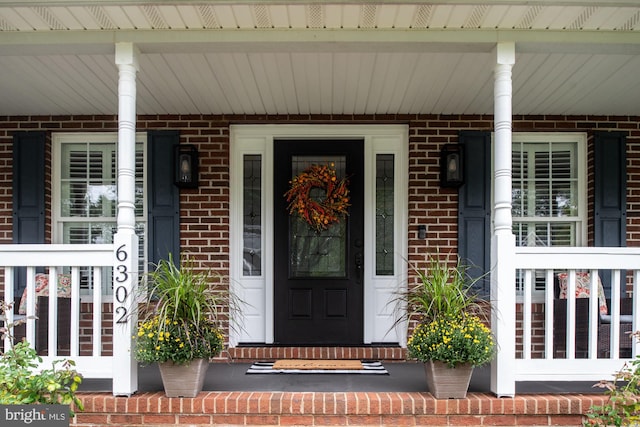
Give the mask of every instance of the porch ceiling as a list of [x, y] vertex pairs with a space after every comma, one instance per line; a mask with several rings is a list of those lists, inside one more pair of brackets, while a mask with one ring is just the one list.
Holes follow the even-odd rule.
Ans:
[[412, 1], [354, 2], [245, 1], [18, 1], [0, 0], [0, 115], [116, 114], [118, 73], [113, 59], [115, 41], [134, 42], [140, 51], [137, 105], [139, 114], [357, 114], [440, 113], [493, 114], [494, 44], [499, 41], [515, 41], [517, 57], [513, 72], [514, 114], [565, 114], [640, 115], [640, 5], [637, 0], [493, 1], [460, 0], [429, 3]]

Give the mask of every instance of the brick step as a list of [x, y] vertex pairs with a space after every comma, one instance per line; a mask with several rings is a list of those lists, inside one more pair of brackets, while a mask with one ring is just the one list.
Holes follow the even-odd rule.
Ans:
[[392, 361], [401, 361], [406, 360], [406, 350], [397, 346], [373, 346], [351, 347], [298, 347], [276, 346], [243, 346], [245, 345], [228, 349], [228, 355], [229, 359], [235, 362], [242, 363], [248, 363], [260, 360], [295, 359], [350, 359], [369, 360]]
[[100, 427], [109, 425], [158, 427], [188, 424], [193, 427], [216, 425], [239, 426], [277, 426], [287, 425], [324, 426], [352, 425], [365, 426], [484, 426], [488, 425], [531, 426], [577, 426], [582, 424], [582, 416], [592, 404], [601, 405], [608, 399], [604, 394], [521, 395], [511, 398], [499, 398], [487, 393], [469, 393], [465, 399], [436, 400], [430, 393], [370, 392], [202, 392], [195, 398], [166, 398], [162, 392], [136, 394], [131, 397], [114, 397], [107, 393], [84, 393], [79, 396], [85, 407], [84, 412], [78, 412], [70, 425]]

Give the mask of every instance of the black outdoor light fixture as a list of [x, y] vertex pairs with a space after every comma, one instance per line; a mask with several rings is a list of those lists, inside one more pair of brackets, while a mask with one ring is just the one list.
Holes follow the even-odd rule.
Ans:
[[441, 187], [459, 187], [464, 183], [463, 162], [463, 157], [462, 146], [457, 144], [446, 144], [441, 151], [440, 168], [440, 183]]
[[194, 145], [176, 145], [174, 149], [175, 170], [174, 175], [174, 182], [176, 186], [187, 188], [197, 188], [198, 184], [198, 151]]

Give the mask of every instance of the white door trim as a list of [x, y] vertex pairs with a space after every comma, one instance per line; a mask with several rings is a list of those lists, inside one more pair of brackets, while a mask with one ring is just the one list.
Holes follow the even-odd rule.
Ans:
[[[301, 139], [363, 138], [365, 147], [365, 216], [364, 220], [365, 236], [375, 236], [376, 211], [375, 206], [375, 163], [377, 154], [393, 154], [395, 159], [394, 180], [394, 242], [396, 253], [394, 260], [394, 276], [376, 276], [375, 271], [375, 242], [365, 242], [364, 299], [364, 343], [395, 343], [406, 344], [406, 331], [404, 327], [391, 328], [395, 321], [391, 300], [399, 288], [406, 284], [406, 271], [408, 223], [407, 205], [408, 157], [408, 126], [404, 125], [231, 125], [230, 131], [230, 284], [232, 291], [245, 301], [243, 319], [239, 321], [244, 327], [230, 333], [230, 346], [240, 343], [273, 343], [274, 337], [273, 286], [273, 227], [273, 189], [273, 141], [280, 138]], [[261, 215], [262, 219], [261, 230], [262, 263], [260, 276], [243, 276], [243, 226], [242, 217], [243, 185], [243, 157], [248, 154], [256, 154], [262, 157], [261, 186], [262, 194]]]

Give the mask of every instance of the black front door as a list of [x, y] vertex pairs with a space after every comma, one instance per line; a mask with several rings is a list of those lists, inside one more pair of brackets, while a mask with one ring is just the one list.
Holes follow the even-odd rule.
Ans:
[[[354, 345], [363, 343], [363, 262], [364, 238], [363, 214], [364, 172], [364, 144], [362, 140], [275, 140], [274, 145], [274, 298], [275, 343], [283, 345]], [[289, 190], [293, 178], [313, 165], [331, 165], [335, 168], [338, 179], [347, 177], [349, 181], [349, 209], [346, 217], [330, 224], [327, 229], [318, 231], [296, 215], [290, 215], [284, 194]], [[323, 189], [315, 188], [310, 195], [321, 200], [324, 195]]]

